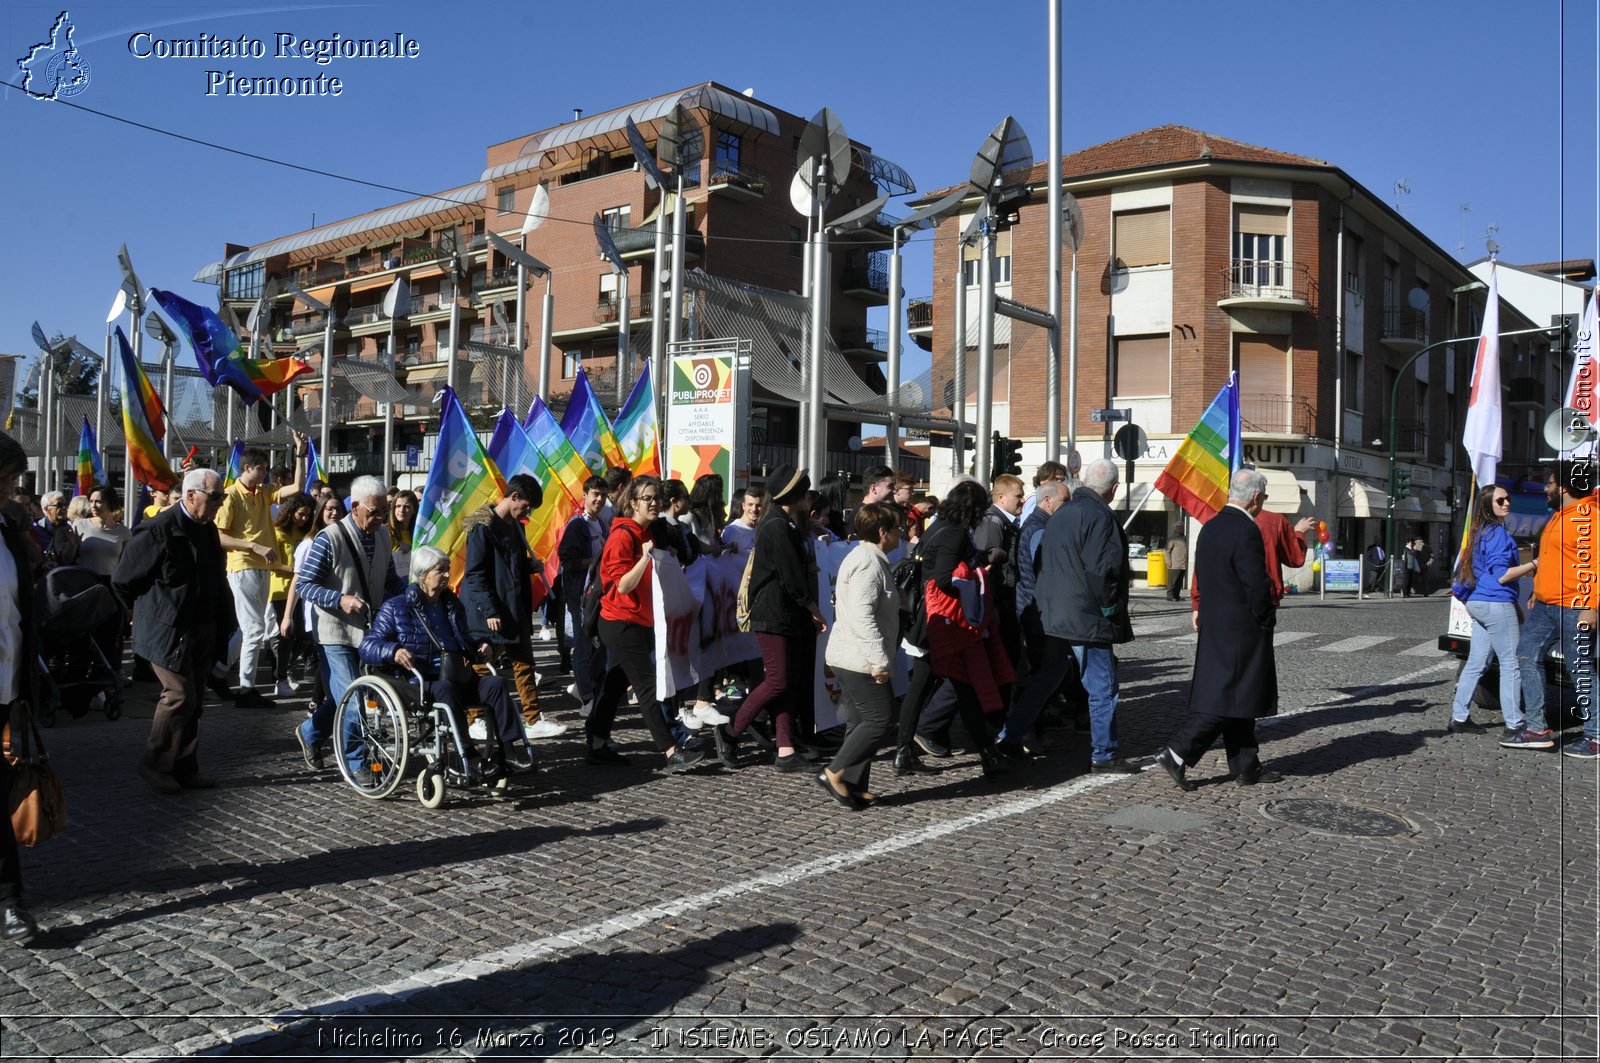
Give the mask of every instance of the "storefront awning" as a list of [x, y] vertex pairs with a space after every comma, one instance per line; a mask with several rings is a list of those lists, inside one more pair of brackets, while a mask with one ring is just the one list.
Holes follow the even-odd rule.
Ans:
[[1386, 496], [1383, 490], [1359, 480], [1349, 478], [1346, 482], [1344, 492], [1340, 497], [1338, 511], [1339, 517], [1362, 518], [1383, 518], [1387, 515]]

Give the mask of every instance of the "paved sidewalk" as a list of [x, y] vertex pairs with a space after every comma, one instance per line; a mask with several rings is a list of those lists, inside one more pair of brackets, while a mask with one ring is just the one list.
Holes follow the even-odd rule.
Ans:
[[[496, 1057], [1020, 1059], [1326, 1057], [1594, 1058], [1596, 1050], [1596, 763], [1498, 749], [1492, 737], [1443, 735], [1454, 662], [1395, 658], [1391, 674], [1357, 674], [1262, 729], [1267, 758], [1292, 778], [1280, 787], [1236, 787], [1215, 751], [1191, 774], [1205, 785], [1183, 795], [1156, 769], [1136, 777], [1084, 776], [1085, 736], [1058, 734], [1059, 750], [1003, 786], [982, 781], [971, 756], [936, 762], [941, 773], [908, 782], [874, 769], [882, 807], [853, 815], [825, 800], [807, 775], [780, 775], [749, 753], [744, 770], [662, 775], [634, 711], [620, 713], [628, 769], [584, 767], [575, 711], [556, 712], [575, 731], [536, 747], [541, 771], [504, 801], [465, 798], [430, 813], [408, 794], [375, 803], [303, 765], [290, 732], [299, 711], [207, 709], [202, 760], [224, 788], [160, 798], [134, 775], [154, 687], [135, 687], [125, 719], [64, 722], [46, 735], [66, 786], [73, 828], [24, 857], [30, 905], [51, 933], [39, 949], [0, 952], [5, 1058], [463, 1058]], [[1147, 758], [1182, 716], [1190, 650], [1139, 641], [1124, 656], [1123, 752]], [[547, 705], [570, 705], [552, 677]], [[1287, 688], [1297, 664], [1280, 654]]]

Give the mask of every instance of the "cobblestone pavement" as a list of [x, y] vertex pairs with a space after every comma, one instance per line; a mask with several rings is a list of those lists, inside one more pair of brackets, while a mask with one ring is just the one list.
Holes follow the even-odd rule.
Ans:
[[[67, 791], [72, 829], [23, 857], [30, 905], [50, 933], [37, 949], [0, 952], [4, 1058], [677, 1058], [1085, 1059], [1090, 1058], [1593, 1058], [1596, 1052], [1596, 763], [1498, 749], [1494, 737], [1444, 734], [1456, 663], [1419, 647], [1442, 627], [1444, 600], [1288, 603], [1280, 629], [1302, 633], [1278, 652], [1285, 715], [1262, 729], [1264, 756], [1290, 778], [1280, 786], [1237, 787], [1215, 751], [1192, 773], [1201, 789], [1180, 794], [1158, 769], [1135, 777], [1085, 776], [1085, 735], [1059, 732], [1053, 753], [1003, 785], [983, 782], [970, 755], [936, 762], [940, 774], [905, 781], [877, 768], [880, 808], [854, 815], [827, 801], [806, 775], [778, 775], [750, 751], [743, 768], [664, 776], [635, 713], [618, 737], [633, 767], [585, 768], [566, 679], [547, 678], [546, 702], [574, 731], [538, 745], [539, 772], [501, 799], [465, 797], [428, 812], [409, 793], [375, 803], [303, 765], [290, 731], [302, 708], [207, 710], [202, 760], [224, 787], [160, 798], [134, 775], [155, 688], [137, 685], [125, 718], [64, 720], [46, 735]], [[1144, 594], [1136, 601], [1138, 640], [1123, 651], [1123, 753], [1147, 759], [1184, 715], [1192, 656], [1184, 608]], [[1387, 836], [1343, 833], [1370, 824]]]

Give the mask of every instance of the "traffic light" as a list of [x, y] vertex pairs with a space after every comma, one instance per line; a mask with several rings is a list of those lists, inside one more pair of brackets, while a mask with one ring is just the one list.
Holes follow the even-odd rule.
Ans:
[[1560, 314], [1551, 316], [1551, 328], [1555, 333], [1552, 337], [1552, 347], [1557, 354], [1566, 354], [1573, 350], [1577, 337], [1579, 314]]
[[1412, 480], [1412, 469], [1397, 466], [1393, 474], [1392, 497], [1397, 498], [1407, 497], [1411, 494]]
[[991, 478], [1004, 474], [1021, 475], [1021, 441], [1001, 436], [996, 431], [991, 438]]

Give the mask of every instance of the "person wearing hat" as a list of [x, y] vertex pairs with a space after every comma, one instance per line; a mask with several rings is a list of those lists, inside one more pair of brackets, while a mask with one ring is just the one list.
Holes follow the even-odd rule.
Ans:
[[827, 628], [816, 603], [816, 581], [807, 574], [806, 532], [809, 520], [805, 498], [811, 484], [806, 470], [783, 464], [772, 471], [767, 484], [772, 503], [757, 527], [748, 591], [750, 628], [760, 646], [764, 670], [764, 680], [744, 701], [726, 736], [733, 740], [744, 733], [763, 710], [773, 719], [777, 751], [776, 768], [781, 772], [800, 772], [809, 766], [795, 746], [795, 715], [810, 712], [817, 636]]

